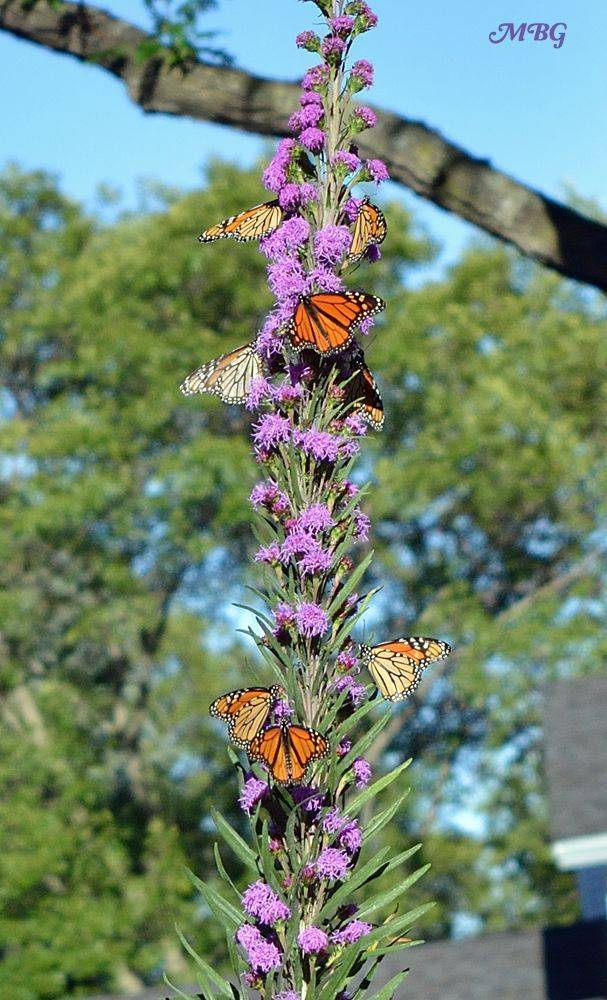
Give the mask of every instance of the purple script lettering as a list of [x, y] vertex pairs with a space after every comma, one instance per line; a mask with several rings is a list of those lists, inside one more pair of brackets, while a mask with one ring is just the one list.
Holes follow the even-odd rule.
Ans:
[[[567, 28], [567, 24], [563, 22], [556, 22], [550, 29], [550, 33], [549, 33], [551, 40], [555, 43], [553, 47], [558, 50], [563, 45]], [[562, 31], [557, 31], [560, 27]]]
[[[508, 23], [503, 23], [499, 25], [497, 31], [489, 33], [489, 40], [494, 44], [499, 44], [508, 38], [513, 42], [515, 38], [519, 41], [523, 41], [527, 27], [527, 23], [521, 23], [516, 30], [513, 22]], [[498, 32], [502, 32], [501, 36]]]
[[534, 36], [534, 41], [545, 41], [548, 37], [548, 33], [550, 28], [550, 24], [539, 22], [538, 22], [528, 24], [527, 31], [529, 34]]

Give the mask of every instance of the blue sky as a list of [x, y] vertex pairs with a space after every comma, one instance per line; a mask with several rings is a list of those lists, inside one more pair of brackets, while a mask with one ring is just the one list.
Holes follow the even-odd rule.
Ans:
[[[606, 130], [607, 66], [604, 41], [607, 27], [607, 4], [600, 0], [476, 0], [425, 0], [424, 4], [395, 0], [374, 0], [381, 19], [379, 29], [359, 42], [359, 53], [377, 62], [377, 82], [372, 95], [373, 102], [424, 121], [478, 156], [490, 158], [500, 168], [556, 197], [561, 196], [564, 182], [607, 207]], [[201, 169], [209, 156], [220, 154], [250, 164], [262, 149], [262, 140], [222, 127], [166, 116], [146, 116], [129, 101], [121, 84], [104, 72], [0, 33], [0, 164], [12, 159], [29, 168], [46, 167], [59, 174], [66, 192], [92, 205], [97, 184], [104, 182], [120, 188], [131, 206], [137, 202], [137, 178], [149, 177], [190, 189], [200, 183]], [[208, 26], [223, 30], [221, 42], [233, 53], [239, 65], [262, 74], [293, 79], [302, 73], [311, 58], [293, 48], [293, 35], [314, 20], [315, 6], [295, 0], [221, 0], [219, 9], [208, 18]], [[394, 186], [430, 232], [445, 243], [444, 261], [454, 258], [476, 230]], [[488, 35], [502, 21], [530, 21], [567, 22], [566, 40], [558, 51], [548, 42], [489, 44]], [[106, 8], [116, 14], [145, 25], [145, 14], [140, 0], [108, 0]]]

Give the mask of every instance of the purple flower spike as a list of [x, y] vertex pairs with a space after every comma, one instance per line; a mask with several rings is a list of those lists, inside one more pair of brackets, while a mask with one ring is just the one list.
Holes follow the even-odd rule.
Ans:
[[[361, 164], [360, 158], [354, 153], [344, 150], [338, 150], [334, 155], [331, 162], [333, 166], [344, 167], [348, 173], [353, 173], [357, 171]], [[358, 213], [358, 208], [357, 206], [354, 218], [349, 218], [349, 221], [354, 221]], [[346, 214], [346, 206], [344, 206], [344, 214]], [[349, 199], [349, 201], [358, 201], [355, 199]]]
[[347, 37], [352, 32], [355, 22], [354, 16], [348, 15], [338, 15], [338, 16], [331, 18], [329, 23], [334, 34]]
[[272, 541], [269, 546], [260, 546], [254, 556], [254, 561], [257, 562], [269, 563], [269, 564], [277, 562], [280, 560], [280, 547], [276, 541]]
[[257, 804], [264, 798], [268, 791], [268, 785], [263, 781], [253, 776], [247, 779], [243, 786], [238, 800], [241, 807], [246, 814], [251, 816]]
[[283, 700], [279, 700], [274, 707], [274, 713], [276, 720], [279, 720], [289, 718], [293, 716], [293, 710], [289, 704], [289, 703]]
[[379, 184], [380, 183], [389, 180], [389, 173], [387, 168], [381, 159], [370, 159], [365, 161], [365, 170], [374, 181]]
[[287, 172], [291, 162], [296, 146], [296, 142], [292, 139], [282, 139], [279, 143], [276, 151], [273, 157], [265, 171], [263, 177], [264, 186], [270, 190], [279, 191], [286, 182], [287, 178]]
[[269, 451], [278, 446], [278, 444], [288, 442], [290, 435], [291, 426], [288, 419], [276, 414], [265, 414], [254, 427], [253, 432], [253, 437], [256, 447]]
[[349, 870], [349, 861], [348, 857], [344, 851], [336, 848], [328, 847], [323, 850], [316, 861], [316, 867], [318, 874], [322, 877], [326, 878], [331, 882], [344, 879], [347, 875]]
[[353, 764], [353, 770], [355, 777], [357, 786], [360, 788], [366, 787], [371, 779], [372, 775], [372, 769], [368, 762], [363, 758], [357, 758]]
[[355, 109], [354, 118], [354, 123], [359, 130], [370, 129], [374, 128], [377, 123], [377, 116], [372, 109], [364, 106], [360, 106]]
[[351, 223], [355, 221], [358, 216], [362, 203], [362, 199], [351, 197], [346, 202], [343, 207], [343, 213], [347, 220]]
[[346, 226], [327, 226], [316, 233], [314, 239], [314, 249], [317, 260], [325, 264], [334, 265], [338, 263], [349, 250], [352, 238], [350, 231]]
[[308, 69], [302, 80], [302, 90], [307, 91], [316, 90], [323, 87], [327, 84], [329, 77], [327, 65], [321, 64]]
[[354, 819], [344, 825], [339, 836], [339, 844], [352, 856], [361, 850], [363, 840], [362, 833], [358, 824]]
[[325, 461], [334, 462], [338, 459], [340, 439], [328, 432], [310, 429], [302, 432], [297, 430], [294, 435], [294, 440], [295, 444], [301, 446], [304, 452], [319, 461]]
[[313, 603], [302, 603], [299, 607], [296, 613], [296, 623], [298, 630], [303, 637], [310, 638], [322, 635], [326, 632], [331, 622], [323, 608]]
[[340, 61], [346, 47], [346, 43], [341, 37], [334, 35], [329, 35], [322, 41], [321, 48], [322, 53], [327, 61], [336, 63]]
[[261, 880], [257, 880], [246, 889], [243, 895], [242, 902], [245, 913], [258, 919], [260, 923], [266, 926], [273, 926], [279, 921], [288, 919], [291, 914], [290, 909], [268, 885]]
[[305, 129], [300, 133], [299, 140], [304, 147], [312, 152], [317, 153], [321, 151], [325, 143], [326, 137], [325, 133], [317, 127], [310, 127]]
[[286, 990], [288, 991], [283, 991], [276, 995], [275, 1000], [301, 1000], [301, 994], [292, 990]]
[[255, 379], [251, 383], [246, 401], [246, 408], [249, 410], [254, 410], [258, 408], [264, 400], [268, 398], [271, 392], [271, 385], [264, 377]]
[[336, 522], [332, 517], [327, 504], [319, 502], [312, 505], [304, 510], [297, 518], [297, 526], [300, 530], [317, 532], [334, 527]]
[[297, 941], [300, 948], [304, 954], [317, 954], [328, 947], [329, 941], [327, 934], [322, 930], [314, 926], [310, 926], [301, 930], [298, 935]]
[[285, 627], [293, 623], [295, 619], [295, 613], [289, 605], [283, 602], [278, 605], [273, 611], [273, 614], [276, 622], [279, 627]]
[[351, 80], [355, 80], [358, 85], [357, 89], [361, 89], [371, 87], [374, 81], [374, 69], [372, 64], [366, 60], [361, 59], [355, 62], [351, 69]]
[[247, 959], [252, 971], [266, 974], [272, 970], [280, 968], [282, 964], [282, 955], [274, 943], [265, 940], [258, 929], [249, 924], [244, 924], [236, 931], [236, 939], [238, 943], [247, 953]]
[[348, 944], [356, 943], [362, 937], [370, 933], [373, 928], [371, 924], [360, 920], [352, 920], [342, 930], [334, 932], [331, 936], [331, 941], [336, 944], [344, 946]]
[[309, 51], [318, 51], [320, 44], [320, 39], [316, 33], [310, 30], [304, 30], [296, 36], [296, 43], [297, 47], [305, 49]]
[[355, 682], [353, 677], [348, 673], [337, 678], [333, 683], [334, 689], [339, 693], [346, 691], [353, 706], [357, 707], [364, 699], [366, 695], [366, 687]]
[[294, 211], [311, 203], [317, 200], [318, 196], [317, 190], [314, 184], [308, 182], [301, 184], [291, 183], [287, 183], [282, 186], [279, 193], [279, 201], [282, 208], [286, 211]]

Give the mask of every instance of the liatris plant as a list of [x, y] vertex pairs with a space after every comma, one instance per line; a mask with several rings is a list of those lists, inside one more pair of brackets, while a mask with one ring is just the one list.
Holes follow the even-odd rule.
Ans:
[[[219, 815], [214, 816], [219, 835], [250, 873], [250, 883], [242, 895], [232, 883], [216, 845], [217, 869], [226, 886], [226, 894], [193, 879], [214, 917], [224, 925], [235, 978], [226, 981], [184, 941], [197, 963], [203, 996], [322, 1000], [364, 995], [381, 958], [411, 944], [405, 934], [425, 908], [403, 913], [402, 896], [423, 871], [402, 871], [416, 848], [411, 846], [394, 856], [374, 839], [397, 812], [405, 792], [361, 826], [361, 811], [406, 768], [408, 761], [374, 782], [365, 754], [390, 717], [385, 710], [368, 726], [378, 690], [387, 700], [400, 701], [415, 689], [427, 664], [448, 654], [446, 642], [418, 637], [359, 647], [351, 637], [372, 596], [358, 593], [371, 558], [360, 551], [371, 527], [362, 506], [365, 491], [350, 478], [367, 428], [382, 429], [384, 406], [354, 331], [366, 334], [384, 303], [373, 295], [344, 288], [343, 274], [359, 261], [376, 259], [387, 228], [381, 211], [366, 198], [352, 196], [358, 183], [387, 179], [387, 168], [378, 160], [360, 160], [356, 137], [376, 122], [372, 110], [355, 102], [355, 95], [372, 84], [373, 68], [366, 60], [349, 61], [353, 40], [375, 26], [378, 18], [363, 0], [314, 0], [324, 19], [324, 36], [306, 30], [296, 43], [321, 58], [304, 76], [299, 108], [289, 121], [295, 137], [281, 141], [263, 179], [276, 198], [207, 229], [200, 238], [204, 243], [223, 238], [259, 239], [276, 302], [255, 341], [199, 368], [183, 382], [184, 393], [208, 392], [257, 412], [252, 430], [254, 452], [262, 477], [251, 493], [263, 586], [252, 609], [259, 629], [249, 631], [276, 683], [229, 692], [211, 705], [211, 714], [227, 723], [233, 761], [241, 775], [240, 805], [252, 823], [250, 844]], [[400, 973], [376, 996], [390, 998], [406, 973]], [[390, 887], [370, 896], [373, 881], [388, 874]], [[367, 667], [376, 685], [364, 684], [360, 667]]]

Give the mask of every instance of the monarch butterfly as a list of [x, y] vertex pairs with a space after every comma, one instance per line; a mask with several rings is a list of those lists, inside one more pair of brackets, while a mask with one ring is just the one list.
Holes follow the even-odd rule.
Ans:
[[247, 748], [252, 740], [260, 733], [277, 701], [285, 696], [285, 691], [276, 684], [269, 688], [261, 687], [235, 690], [223, 695], [212, 703], [209, 710], [211, 715], [227, 722], [230, 739], [237, 747]]
[[312, 761], [324, 758], [328, 753], [328, 743], [321, 734], [307, 727], [283, 722], [281, 724], [269, 727], [255, 738], [251, 743], [248, 750], [249, 757], [266, 765], [275, 781], [281, 784], [297, 783], [302, 780], [309, 765]]
[[347, 260], [353, 263], [361, 260], [369, 246], [381, 244], [384, 240], [387, 232], [387, 225], [385, 217], [379, 208], [370, 202], [369, 198], [365, 197], [360, 207], [358, 215], [355, 221], [353, 235]]
[[248, 343], [201, 366], [191, 373], [180, 386], [182, 393], [187, 396], [207, 392], [217, 396], [227, 403], [242, 403], [246, 401], [252, 382], [265, 374], [262, 360], [253, 343]]
[[422, 637], [408, 637], [386, 642], [372, 647], [363, 644], [360, 648], [361, 660], [370, 672], [382, 695], [390, 701], [401, 701], [410, 696], [420, 683], [423, 673], [423, 669], [431, 663], [444, 659], [451, 653], [451, 646], [442, 640]]
[[309, 296], [302, 296], [287, 329], [295, 351], [310, 346], [317, 352], [326, 356], [341, 352], [352, 342], [352, 331], [363, 318], [375, 315], [385, 309], [385, 302], [378, 297], [360, 291], [349, 291], [342, 293], [320, 293]]
[[273, 200], [256, 206], [241, 213], [230, 217], [217, 224], [206, 229], [198, 238], [200, 242], [205, 243], [213, 242], [223, 238], [232, 238], [240, 242], [246, 242], [257, 239], [267, 235], [276, 229], [283, 221], [284, 213], [277, 200]]
[[343, 387], [344, 397], [344, 402], [357, 412], [359, 412], [371, 427], [376, 430], [381, 430], [384, 422], [384, 410], [383, 401], [375, 379], [365, 362], [362, 349], [353, 356], [353, 362], [359, 366], [355, 373]]

